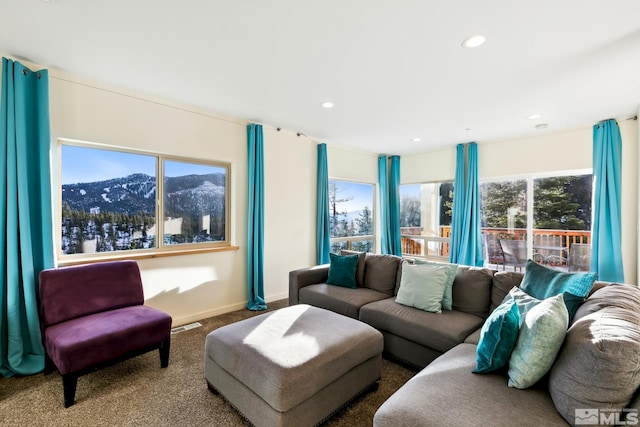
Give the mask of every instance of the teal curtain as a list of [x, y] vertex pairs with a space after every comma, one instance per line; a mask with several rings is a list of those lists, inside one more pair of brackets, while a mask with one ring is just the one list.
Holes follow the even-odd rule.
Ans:
[[482, 243], [478, 175], [477, 143], [470, 143], [457, 145], [456, 170], [454, 186], [451, 238], [449, 259], [451, 263], [473, 266], [480, 266], [484, 265]]
[[621, 246], [621, 174], [622, 158], [622, 143], [618, 125], [616, 121], [612, 119], [593, 125], [593, 167], [594, 189], [594, 205], [592, 234], [591, 270], [597, 272], [599, 280], [617, 282], [624, 282], [624, 275]]
[[325, 264], [330, 262], [329, 256], [330, 250], [330, 231], [329, 200], [328, 173], [328, 168], [326, 144], [322, 143], [317, 145], [317, 211], [316, 234], [316, 246], [317, 264]]
[[264, 149], [262, 124], [251, 124], [247, 126], [248, 146], [248, 226], [247, 233], [248, 237], [247, 248], [248, 301], [247, 308], [251, 310], [265, 310], [267, 306], [264, 297]]
[[402, 256], [402, 254], [400, 220], [400, 197], [399, 193], [400, 179], [400, 156], [391, 156], [390, 159], [389, 182], [388, 193], [389, 191], [389, 225], [390, 249], [389, 253], [400, 256]]
[[402, 252], [400, 232], [400, 205], [399, 196], [400, 174], [400, 157], [380, 155], [378, 158], [378, 172], [379, 198], [381, 229], [381, 252], [384, 254], [392, 254], [401, 256]]
[[44, 368], [44, 354], [37, 307], [38, 276], [40, 271], [54, 266], [53, 253], [53, 225], [51, 199], [50, 164], [50, 143], [48, 81], [48, 70], [33, 72], [18, 62], [3, 58], [0, 115], [0, 143], [2, 147], [0, 157], [0, 278], [2, 282], [0, 289], [0, 373], [4, 376], [35, 374]]
[[381, 230], [381, 252], [384, 254], [389, 254], [391, 250], [391, 234], [388, 226], [389, 222], [388, 184], [387, 161], [387, 155], [378, 155], [378, 191], [379, 207]]

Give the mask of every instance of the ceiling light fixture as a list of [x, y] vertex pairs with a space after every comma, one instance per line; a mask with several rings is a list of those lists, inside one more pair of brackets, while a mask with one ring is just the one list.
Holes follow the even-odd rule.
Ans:
[[462, 46], [466, 48], [475, 48], [480, 46], [484, 44], [486, 40], [486, 38], [482, 35], [474, 35], [467, 38], [462, 42]]
[[412, 142], [417, 143], [422, 141], [422, 139], [418, 137], [415, 138], [414, 139], [413, 137]]
[[527, 117], [529, 120], [533, 120], [541, 118], [543, 116], [540, 114], [535, 113], [537, 114], [532, 114]]
[[324, 108], [329, 109], [334, 107], [334, 103], [329, 101], [325, 101], [327, 102], [324, 102], [320, 105]]

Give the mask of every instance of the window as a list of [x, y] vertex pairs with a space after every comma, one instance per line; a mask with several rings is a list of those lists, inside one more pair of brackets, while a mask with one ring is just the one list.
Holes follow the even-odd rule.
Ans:
[[520, 240], [527, 241], [527, 257], [555, 268], [564, 269], [568, 267], [569, 253], [574, 244], [590, 244], [592, 181], [592, 174], [576, 173], [567, 175], [534, 177], [530, 176], [512, 180], [508, 179], [482, 183], [480, 187], [482, 211], [482, 230], [484, 237], [486, 264], [493, 267], [504, 263], [499, 244], [499, 239]]
[[365, 183], [359, 183], [330, 179], [329, 184], [329, 205], [331, 240], [331, 252], [336, 253], [343, 249], [367, 252], [373, 252], [375, 243], [373, 214], [374, 194], [374, 185]]
[[229, 246], [228, 196], [230, 164], [188, 159], [174, 158], [157, 154], [131, 151], [121, 151], [90, 144], [60, 141], [60, 172], [61, 178], [60, 249], [63, 256], [79, 254], [102, 254], [123, 251], [154, 251], [172, 249], [189, 249]]
[[450, 231], [453, 196], [453, 182], [442, 182], [440, 183], [406, 184], [400, 186], [400, 207], [402, 251], [404, 255], [410, 255], [441, 259], [447, 259], [449, 252]]

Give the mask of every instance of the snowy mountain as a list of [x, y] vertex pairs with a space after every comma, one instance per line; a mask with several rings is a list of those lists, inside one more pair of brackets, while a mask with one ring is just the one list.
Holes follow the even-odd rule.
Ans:
[[[144, 174], [133, 174], [125, 177], [93, 182], [72, 184], [66, 184], [62, 186], [62, 202], [72, 210], [96, 213], [100, 212], [131, 213], [141, 212], [155, 215], [156, 182], [154, 177]], [[169, 177], [165, 179], [164, 185], [166, 197], [165, 204], [166, 216], [177, 217], [186, 212], [211, 212], [212, 210], [223, 209], [225, 200], [225, 178], [223, 173], [203, 175], [190, 175], [178, 177]]]

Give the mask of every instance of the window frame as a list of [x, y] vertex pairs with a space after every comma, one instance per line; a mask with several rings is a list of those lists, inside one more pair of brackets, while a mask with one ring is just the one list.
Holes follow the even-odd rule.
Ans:
[[[577, 169], [554, 171], [502, 176], [487, 177], [479, 179], [479, 184], [490, 182], [509, 181], [522, 180], [526, 182], [526, 211], [527, 225], [526, 229], [527, 255], [528, 259], [532, 259], [534, 255], [534, 241], [533, 232], [536, 228], [534, 222], [534, 200], [535, 194], [534, 187], [534, 181], [539, 179], [570, 176], [589, 175], [593, 175], [593, 168], [584, 168], [582, 169]], [[590, 234], [593, 231], [589, 230]]]
[[346, 250], [353, 250], [351, 245], [355, 242], [364, 241], [372, 241], [372, 248], [371, 246], [372, 253], [375, 253], [377, 241], [376, 232], [377, 229], [376, 222], [377, 185], [373, 183], [346, 179], [333, 177], [328, 177], [328, 185], [330, 186], [332, 181], [339, 181], [351, 184], [355, 184], [371, 186], [372, 190], [372, 205], [370, 205], [372, 226], [372, 234], [368, 235], [364, 235], [340, 237], [330, 237], [330, 251], [334, 243], [346, 242], [347, 246]]
[[[54, 204], [56, 208], [56, 223], [54, 227], [57, 259], [59, 265], [69, 265], [106, 260], [155, 258], [165, 256], [234, 250], [240, 249], [231, 244], [231, 232], [232, 228], [231, 219], [231, 187], [232, 163], [215, 160], [200, 159], [178, 156], [153, 151], [63, 138], [57, 139], [56, 162], [58, 174], [56, 184], [57, 198]], [[156, 239], [154, 248], [122, 250], [103, 252], [72, 254], [63, 254], [62, 249], [62, 211], [63, 207], [62, 198], [62, 154], [63, 146], [69, 146], [146, 156], [155, 159], [155, 177], [156, 183], [155, 206]], [[164, 180], [164, 161], [169, 161], [223, 168], [225, 172], [225, 237], [224, 241], [171, 244], [164, 244]]]
[[[436, 236], [415, 235], [401, 234], [403, 250], [405, 245], [404, 241], [408, 240], [421, 241], [421, 254], [411, 253], [405, 253], [404, 250], [401, 256], [411, 258], [418, 258], [435, 261], [444, 262], [448, 262], [448, 257], [444, 256], [434, 255], [429, 253], [429, 245], [438, 245], [440, 251], [449, 251], [450, 237]], [[414, 182], [401, 183], [400, 187], [407, 185], [438, 185], [438, 190], [440, 193], [442, 184], [451, 184], [453, 189], [454, 180], [435, 180], [437, 181]], [[438, 204], [438, 218], [442, 216], [441, 206]], [[444, 227], [443, 226], [438, 219], [438, 228]], [[422, 201], [420, 206], [422, 211]]]

